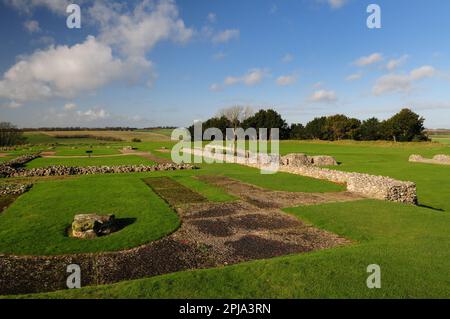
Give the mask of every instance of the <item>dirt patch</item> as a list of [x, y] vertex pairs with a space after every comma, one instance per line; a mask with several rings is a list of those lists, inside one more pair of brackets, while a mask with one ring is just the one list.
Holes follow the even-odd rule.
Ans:
[[0, 213], [1, 213], [13, 203], [19, 196], [20, 195], [2, 195], [4, 196], [0, 196]]
[[273, 215], [267, 214], [248, 214], [239, 216], [235, 216], [230, 218], [229, 223], [235, 228], [240, 228], [248, 230], [270, 230], [288, 228], [301, 226], [302, 224], [300, 221], [294, 218], [289, 218], [289, 216], [284, 216], [278, 213]]
[[0, 158], [8, 157], [10, 154], [6, 153], [0, 153]]
[[56, 155], [56, 151], [43, 151], [45, 152], [41, 152], [40, 155], [43, 157], [54, 156]]
[[201, 232], [214, 236], [219, 237], [225, 237], [233, 235], [233, 230], [229, 227], [229, 223], [225, 221], [219, 220], [197, 220], [192, 222], [192, 224], [196, 226]]
[[153, 189], [154, 192], [156, 193], [172, 206], [176, 206], [183, 205], [191, 203], [198, 203], [207, 202], [206, 198], [172, 179], [168, 177], [158, 177], [154, 178], [150, 178], [144, 179], [144, 182]]
[[363, 197], [354, 193], [348, 192], [307, 193], [301, 192], [296, 192], [274, 191], [268, 190], [227, 177], [223, 176], [199, 176], [198, 178], [208, 183], [212, 184], [225, 190], [229, 193], [238, 197], [260, 208], [283, 208], [304, 205], [312, 205], [324, 203], [335, 202], [353, 201], [362, 199]]
[[248, 235], [250, 236], [245, 236], [240, 239], [236, 241], [227, 242], [226, 244], [232, 247], [237, 255], [245, 260], [256, 259], [270, 258], [271, 257], [280, 256], [297, 252], [305, 252], [295, 245], [286, 243], [279, 241], [262, 238], [254, 235]]

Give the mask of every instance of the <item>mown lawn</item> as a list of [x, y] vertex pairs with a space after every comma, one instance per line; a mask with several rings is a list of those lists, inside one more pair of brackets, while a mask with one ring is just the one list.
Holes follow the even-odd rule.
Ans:
[[[352, 203], [337, 203], [288, 209], [288, 211], [303, 220], [356, 241], [353, 245], [310, 253], [251, 262], [222, 268], [184, 272], [108, 285], [34, 295], [27, 297], [52, 298], [424, 298], [449, 298], [450, 272], [450, 242], [448, 231], [450, 224], [450, 215], [423, 208], [372, 200], [365, 200]], [[378, 264], [381, 268], [381, 289], [368, 289], [366, 285], [367, 274], [366, 269], [369, 264]]]
[[54, 165], [75, 166], [79, 166], [83, 167], [88, 166], [103, 166], [126, 165], [154, 165], [154, 162], [139, 156], [131, 155], [126, 156], [104, 157], [98, 158], [94, 157], [88, 158], [38, 158], [30, 162], [25, 165], [26, 168], [31, 168], [46, 167]]
[[[285, 210], [302, 220], [355, 241], [352, 245], [305, 254], [300, 254], [246, 263], [222, 268], [184, 272], [102, 286], [37, 295], [31, 297], [79, 298], [291, 298], [450, 298], [450, 167], [437, 165], [408, 163], [409, 154], [419, 154], [430, 157], [436, 154], [450, 154], [450, 148], [438, 143], [408, 144], [341, 142], [337, 143], [315, 142], [289, 142], [281, 143], [281, 153], [303, 152], [311, 155], [322, 154], [335, 156], [341, 164], [337, 169], [383, 175], [417, 182], [420, 207], [373, 200], [293, 208]], [[288, 174], [262, 175], [255, 169], [228, 164], [202, 165], [202, 170], [164, 173], [171, 176], [181, 176], [179, 181], [201, 193], [203, 185], [197, 185], [189, 179], [192, 174], [225, 175], [271, 189], [298, 191], [333, 191], [344, 189], [338, 185]], [[381, 265], [382, 277], [382, 289], [370, 289], [366, 288], [367, 268], [369, 264]], [[6, 213], [13, 211], [23, 214], [23, 209], [17, 209], [16, 205], [36, 190], [32, 190], [29, 194], [22, 196]], [[153, 150], [159, 148], [162, 144], [143, 143], [144, 149]], [[78, 205], [79, 200], [66, 205]], [[48, 210], [58, 214], [59, 210]], [[32, 201], [26, 200], [28, 206]]]
[[89, 155], [85, 152], [88, 151], [92, 151], [91, 156], [105, 155], [120, 154], [119, 150], [116, 148], [100, 146], [85, 146], [83, 147], [79, 147], [75, 148], [71, 147], [58, 148], [57, 147], [55, 156], [87, 156]]
[[[133, 247], [162, 237], [175, 230], [179, 224], [179, 219], [176, 213], [161, 199], [140, 179], [135, 176], [125, 175], [98, 175], [62, 180], [56, 180], [36, 183], [30, 191], [19, 198], [5, 211], [0, 216], [0, 253], [40, 255], [51, 255], [86, 252], [110, 251]], [[120, 231], [106, 237], [102, 237], [92, 240], [79, 240], [66, 236], [66, 229], [71, 223], [75, 215], [80, 213], [115, 214], [117, 218], [135, 219], [133, 223]]]

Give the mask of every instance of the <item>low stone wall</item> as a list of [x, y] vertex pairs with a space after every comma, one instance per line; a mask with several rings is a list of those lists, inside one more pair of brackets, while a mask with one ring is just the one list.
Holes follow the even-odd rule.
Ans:
[[52, 176], [79, 175], [101, 174], [120, 173], [148, 172], [192, 169], [196, 169], [195, 166], [187, 164], [171, 164], [160, 164], [148, 166], [144, 165], [132, 165], [110, 166], [97, 166], [79, 167], [57, 166], [52, 166], [43, 168], [23, 169], [24, 168], [8, 170], [1, 172], [0, 170], [0, 177], [3, 172], [3, 177], [29, 177]]
[[[341, 171], [317, 167], [309, 165], [298, 165], [299, 161], [295, 161], [295, 165], [290, 165], [288, 161], [280, 160], [279, 171], [305, 176], [313, 178], [326, 180], [337, 183], [346, 184], [348, 191], [356, 193], [369, 198], [412, 204], [417, 204], [417, 199], [416, 186], [414, 182], [399, 181], [388, 177], [371, 175], [367, 174]], [[265, 164], [263, 160], [256, 163], [249, 158], [236, 157], [227, 159], [226, 157], [220, 154], [213, 154], [212, 158], [234, 163], [241, 164], [261, 169]], [[202, 156], [202, 151], [195, 149], [186, 151], [198, 156]], [[298, 154], [297, 159], [303, 158], [304, 154]], [[290, 159], [294, 158], [296, 154], [290, 154]], [[257, 156], [258, 159], [264, 158], [264, 156]]]
[[308, 156], [302, 153], [297, 153], [293, 154], [289, 154], [281, 157], [279, 162], [283, 165], [295, 167], [302, 166], [334, 166], [338, 165], [334, 157], [321, 155], [319, 156]]
[[414, 154], [409, 157], [409, 162], [429, 163], [430, 164], [449, 165], [450, 165], [450, 156], [448, 155], [444, 155], [442, 154], [436, 155], [431, 159], [425, 158], [420, 155], [419, 155]]
[[37, 153], [35, 154], [28, 154], [20, 156], [5, 162], [0, 165], [0, 167], [5, 166], [15, 167], [23, 165], [41, 156]]
[[13, 184], [10, 183], [6, 184], [0, 184], [0, 196], [11, 195], [20, 195], [24, 193], [29, 190], [32, 186], [32, 184]]

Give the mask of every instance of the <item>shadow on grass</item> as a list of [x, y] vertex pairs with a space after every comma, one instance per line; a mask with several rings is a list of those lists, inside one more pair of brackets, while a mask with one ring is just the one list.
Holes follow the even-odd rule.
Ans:
[[446, 210], [440, 208], [436, 208], [428, 205], [423, 204], [419, 204], [416, 206], [429, 209], [436, 211], [443, 212]]

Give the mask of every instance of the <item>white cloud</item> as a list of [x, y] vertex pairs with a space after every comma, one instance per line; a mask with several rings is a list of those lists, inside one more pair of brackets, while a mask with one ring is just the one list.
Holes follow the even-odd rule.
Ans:
[[[34, 9], [38, 7], [46, 7], [51, 11], [62, 15], [65, 14], [67, 6], [72, 3], [72, 1], [66, 0], [3, 0], [4, 3], [8, 5], [13, 7], [19, 11], [26, 14], [31, 14]], [[79, 5], [85, 2], [85, 0], [78, 0], [77, 3]]]
[[89, 36], [84, 43], [78, 44], [71, 47], [63, 46], [51, 47], [47, 50], [37, 51], [30, 56], [23, 58], [8, 70], [0, 81], [0, 98], [22, 102], [30, 100], [38, 100], [53, 97], [71, 97], [82, 91], [95, 89], [119, 77], [125, 70], [125, 65], [121, 60], [113, 58], [111, 48], [99, 42], [94, 37]]
[[224, 84], [228, 86], [233, 85], [240, 83], [242, 83], [248, 86], [252, 86], [260, 83], [264, 78], [267, 74], [267, 69], [262, 69], [256, 68], [250, 70], [245, 74], [244, 75], [239, 77], [229, 76], [225, 78], [224, 83]]
[[101, 108], [96, 108], [92, 109], [89, 109], [85, 111], [77, 111], [76, 113], [82, 121], [95, 121], [101, 119], [105, 119], [109, 117], [110, 117], [110, 115], [105, 109]]
[[333, 9], [337, 9], [342, 7], [348, 3], [350, 1], [346, 0], [315, 0], [316, 2], [321, 3], [326, 3]]
[[[17, 63], [8, 70], [0, 81], [0, 98], [21, 102], [58, 97], [72, 97], [84, 91], [94, 90], [118, 79], [125, 79], [131, 82], [145, 82], [150, 86], [157, 75], [153, 73], [152, 62], [146, 58], [148, 54], [159, 41], [169, 40], [184, 43], [192, 37], [194, 31], [186, 27], [182, 19], [178, 15], [178, 9], [174, 0], [164, 0], [154, 1], [142, 0], [133, 9], [122, 3], [111, 3], [104, 1], [97, 1], [87, 9], [91, 23], [97, 24], [100, 30], [99, 37], [90, 36], [82, 43], [71, 46], [52, 46], [45, 50], [39, 50], [29, 56], [20, 56]], [[27, 5], [31, 5], [31, 9], [37, 6], [46, 6], [53, 10], [58, 10], [64, 1], [24, 0], [11, 0], [7, 2], [19, 9], [24, 9]]]
[[215, 23], [217, 21], [217, 17], [215, 13], [210, 12], [209, 14], [208, 12], [207, 18], [208, 22], [213, 23]]
[[408, 55], [404, 55], [397, 59], [393, 59], [389, 60], [387, 64], [386, 63], [386, 68], [390, 71], [392, 71], [400, 66], [407, 60], [409, 56]]
[[426, 65], [419, 68], [413, 70], [408, 74], [388, 74], [381, 77], [377, 80], [373, 88], [373, 94], [378, 96], [386, 93], [405, 92], [409, 92], [413, 87], [413, 82], [432, 77], [436, 74], [436, 70], [431, 66]]
[[346, 80], [349, 81], [354, 81], [358, 80], [362, 78], [362, 74], [360, 73], [354, 73], [356, 74], [352, 74], [346, 77]]
[[66, 104], [65, 104], [63, 108], [65, 109], [63, 110], [73, 110], [77, 108], [77, 105], [74, 103], [68, 103]]
[[99, 40], [120, 50], [122, 54], [143, 59], [148, 51], [154, 48], [157, 43], [164, 40], [172, 40], [178, 42], [184, 43], [190, 40], [194, 32], [192, 29], [186, 27], [183, 20], [179, 18], [178, 8], [173, 0], [161, 0], [156, 3], [144, 0], [135, 7], [133, 11], [126, 11], [120, 6], [115, 7], [101, 2], [97, 2], [89, 9], [89, 13], [92, 18], [99, 23], [101, 30]]
[[211, 41], [216, 44], [229, 42], [230, 40], [237, 39], [240, 37], [240, 30], [238, 29], [229, 29], [222, 31], [218, 32], [212, 36]]
[[288, 53], [284, 55], [281, 61], [284, 63], [289, 63], [293, 61], [294, 57], [292, 54]]
[[34, 33], [42, 31], [41, 30], [40, 26], [38, 21], [34, 20], [28, 20], [24, 22], [24, 26], [26, 30], [30, 33]]
[[328, 4], [333, 8], [339, 8], [344, 6], [348, 1], [349, 0], [328, 0]]
[[355, 65], [362, 67], [377, 63], [383, 60], [383, 58], [382, 54], [378, 53], [374, 53], [368, 56], [364, 56], [360, 58], [355, 61], [354, 62]]
[[318, 90], [314, 92], [313, 93], [309, 98], [309, 101], [317, 103], [321, 103], [321, 102], [325, 103], [329, 103], [334, 102], [337, 100], [337, 96], [335, 92], [336, 91], [328, 90]]
[[292, 84], [296, 82], [298, 78], [299, 77], [295, 74], [290, 74], [292, 75], [287, 75], [278, 77], [276, 81], [276, 83], [280, 86], [287, 86]]

